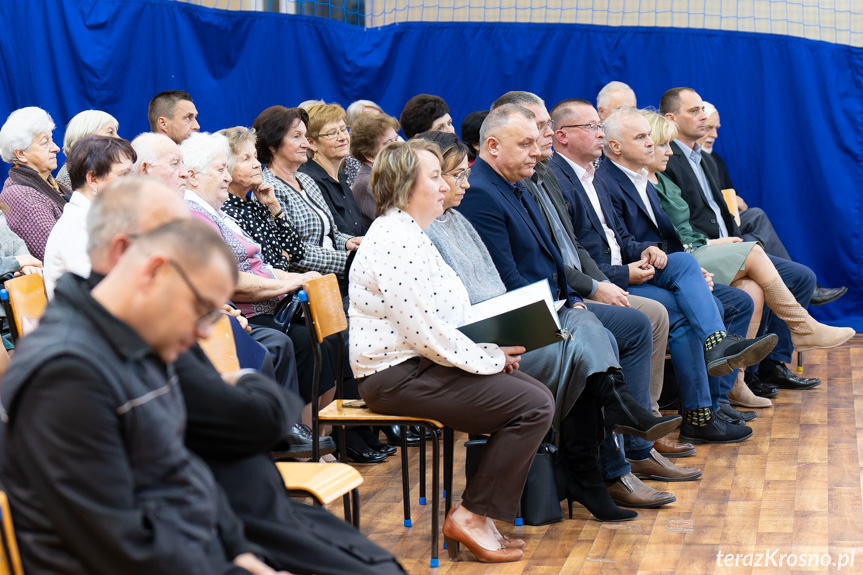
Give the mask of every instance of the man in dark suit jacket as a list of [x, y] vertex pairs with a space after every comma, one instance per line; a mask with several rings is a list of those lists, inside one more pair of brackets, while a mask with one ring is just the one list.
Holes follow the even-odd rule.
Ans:
[[[690, 220], [692, 227], [713, 239], [730, 236], [740, 237], [741, 231], [728, 210], [720, 190], [710, 173], [703, 168], [700, 148], [696, 141], [705, 135], [707, 118], [701, 97], [692, 88], [673, 88], [664, 94], [660, 103], [660, 112], [678, 127], [678, 137], [670, 144], [674, 154], [669, 160], [665, 173], [681, 190], [682, 196], [690, 208]], [[762, 323], [762, 330], [777, 334], [779, 342], [774, 350], [758, 367], [757, 371], [759, 379], [787, 389], [808, 389], [821, 383], [815, 378], [800, 378], [791, 373], [783, 363], [790, 362], [793, 349], [790, 332], [786, 324], [765, 307]], [[802, 307], [808, 307], [816, 282], [815, 275], [809, 268], [791, 261], [768, 254], [783, 281]]]
[[[603, 133], [596, 110], [586, 101], [572, 100], [559, 103], [551, 113], [556, 125], [556, 152], [550, 163], [569, 199], [574, 226], [580, 239], [607, 274], [631, 291], [660, 301], [668, 309], [671, 328], [670, 348], [681, 391], [681, 400], [690, 420], [681, 431], [681, 439], [714, 442], [742, 441], [751, 435], [751, 430], [741, 425], [727, 423], [712, 416], [718, 408], [718, 389], [711, 390], [708, 381], [704, 350], [697, 348], [695, 342], [709, 343], [711, 334], [718, 332], [725, 333], [725, 327], [699, 267], [690, 254], [681, 253], [668, 256], [657, 247], [664, 242], [658, 235], [647, 241], [637, 241], [620, 222], [604, 191], [596, 188], [592, 175], [593, 161], [601, 156]], [[649, 139], [649, 125], [640, 115], [636, 117], [644, 123], [641, 127], [647, 138], [639, 153], [644, 157], [652, 156], [652, 143]], [[727, 342], [752, 351], [770, 343], [739, 342], [737, 336], [731, 335]], [[695, 419], [697, 414], [706, 415], [705, 421]], [[740, 299], [737, 304], [744, 305], [746, 299]], [[635, 112], [617, 112], [621, 114], [631, 114]]]
[[[738, 190], [737, 201], [739, 210], [741, 237], [748, 241], [760, 241], [766, 253], [788, 260], [792, 259], [775, 230], [768, 216], [761, 208], [747, 206]], [[719, 113], [713, 105], [704, 102], [705, 112], [708, 116], [705, 135], [698, 141], [702, 148], [702, 162], [705, 169], [712, 176], [720, 190], [736, 189], [731, 180], [729, 171], [723, 159], [714, 149], [714, 143], [718, 136], [718, 130], [721, 126]], [[847, 292], [847, 287], [825, 288], [817, 284], [809, 305], [824, 305], [836, 300]]]

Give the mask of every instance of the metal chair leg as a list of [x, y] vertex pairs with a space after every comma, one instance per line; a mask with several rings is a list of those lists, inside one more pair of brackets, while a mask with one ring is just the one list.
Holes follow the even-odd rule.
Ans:
[[354, 488], [351, 492], [352, 505], [353, 511], [353, 525], [359, 532], [360, 528], [360, 497], [358, 488]]
[[407, 426], [400, 426], [401, 444], [400, 448], [401, 454], [402, 484], [403, 490], [404, 522], [404, 527], [411, 527], [412, 524], [411, 519], [409, 493], [409, 481], [408, 458], [407, 441], [406, 436], [407, 430]]
[[454, 453], [454, 433], [453, 428], [445, 427], [443, 432], [444, 448], [444, 485], [445, 511], [444, 516], [448, 515], [449, 511], [452, 506], [452, 489], [453, 475]]
[[419, 456], [419, 505], [426, 505], [426, 428], [423, 426], [420, 427]]
[[430, 562], [430, 567], [435, 568], [439, 566], [439, 560], [438, 556], [439, 546], [439, 515], [440, 499], [436, 496], [440, 491], [440, 440], [431, 425], [432, 435], [432, 452], [433, 465], [432, 474], [432, 487], [433, 491], [432, 504], [432, 556]]

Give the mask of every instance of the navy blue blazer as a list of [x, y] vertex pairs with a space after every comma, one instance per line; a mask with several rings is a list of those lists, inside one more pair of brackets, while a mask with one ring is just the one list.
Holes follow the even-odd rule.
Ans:
[[533, 223], [543, 221], [540, 209], [530, 194], [524, 193], [527, 209], [516, 197], [508, 182], [481, 158], [477, 158], [472, 167], [469, 179], [470, 187], [458, 209], [472, 224], [484, 242], [508, 291], [519, 288], [544, 279], [548, 280], [553, 295], [558, 299], [565, 299], [570, 304], [582, 300], [567, 283], [561, 256], [542, 225]]
[[684, 251], [681, 241], [669, 217], [662, 209], [659, 198], [652, 184], [648, 181], [646, 194], [658, 223], [654, 224], [635, 186], [628, 176], [610, 160], [606, 159], [600, 165], [596, 172], [596, 178], [602, 180], [606, 187], [612, 204], [619, 218], [630, 234], [642, 241], [648, 241], [660, 247], [664, 252], [669, 253]]
[[[569, 212], [579, 243], [586, 249], [611, 282], [626, 290], [629, 284], [629, 268], [625, 265], [611, 266], [611, 251], [602, 224], [573, 168], [559, 153], [555, 152], [548, 163], [557, 177], [569, 206]], [[637, 242], [620, 221], [610, 200], [604, 183], [595, 177], [594, 184], [605, 220], [617, 238], [624, 264], [640, 260], [642, 252], [648, 247], [656, 244], [649, 242]]]
[[[690, 208], [690, 223], [694, 230], [701, 232], [713, 239], [719, 238], [720, 231], [715, 214], [705, 198], [695, 173], [680, 147], [676, 142], [672, 141], [670, 145], [674, 155], [670, 157], [664, 174], [681, 189], [681, 195]], [[742, 236], [740, 230], [727, 208], [724, 198], [709, 169], [705, 169], [708, 185], [714, 200], [718, 204], [724, 222], [730, 236]], [[704, 167], [704, 159], [701, 166]]]

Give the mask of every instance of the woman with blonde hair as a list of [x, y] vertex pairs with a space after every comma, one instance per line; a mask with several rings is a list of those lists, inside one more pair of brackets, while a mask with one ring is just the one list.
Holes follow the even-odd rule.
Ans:
[[[757, 301], [763, 300], [770, 309], [788, 325], [795, 349], [799, 351], [837, 347], [855, 335], [854, 329], [828, 326], [815, 321], [788, 290], [774, 266], [758, 242], [744, 242], [741, 238], [731, 237], [712, 239], [692, 228], [689, 221], [690, 215], [688, 205], [681, 195], [681, 189], [662, 174], [673, 152], [669, 144], [677, 135], [677, 126], [657, 113], [641, 109], [639, 113], [647, 119], [651, 127], [651, 138], [654, 143], [654, 161], [648, 168], [648, 178], [658, 194], [662, 208], [670, 218], [685, 249], [694, 255], [701, 266], [713, 275], [713, 281], [743, 289]], [[743, 383], [741, 373], [729, 397], [739, 405], [751, 407], [765, 407], [764, 402], [755, 397]], [[761, 319], [754, 314], [747, 337], [752, 337], [757, 331]], [[748, 277], [752, 282], [744, 282]]]
[[[97, 110], [87, 110], [79, 113], [70, 120], [66, 127], [63, 145], [63, 152], [67, 159], [71, 154], [74, 145], [83, 138], [90, 135], [95, 135], [119, 138], [118, 130], [119, 126], [118, 121], [111, 115], [105, 112]], [[63, 164], [55, 179], [71, 187], [71, 182], [68, 170], [67, 164]]]

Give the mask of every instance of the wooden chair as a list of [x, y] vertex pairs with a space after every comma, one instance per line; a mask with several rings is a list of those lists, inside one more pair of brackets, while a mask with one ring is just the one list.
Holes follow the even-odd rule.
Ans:
[[[420, 432], [420, 504], [425, 504], [425, 454], [424, 447], [427, 435], [431, 436], [433, 465], [432, 472], [432, 550], [431, 567], [438, 567], [439, 514], [440, 464], [440, 446], [437, 432], [443, 429], [444, 443], [444, 493], [447, 513], [451, 506], [453, 448], [453, 432], [437, 420], [379, 414], [366, 407], [362, 401], [343, 399], [343, 364], [344, 340], [343, 333], [348, 327], [336, 276], [329, 274], [304, 283], [299, 297], [313, 342], [315, 366], [312, 398], [317, 398], [319, 394], [322, 365], [321, 345], [326, 337], [337, 334], [339, 350], [336, 400], [321, 410], [313, 410], [313, 429], [317, 429], [319, 422], [329, 423], [337, 428], [341, 461], [346, 461], [344, 427], [355, 425], [385, 426], [398, 425], [402, 428], [401, 458], [404, 513], [404, 526], [411, 527], [407, 447], [405, 438], [406, 425], [417, 425], [431, 433]], [[315, 432], [313, 452], [318, 452], [317, 436]]]
[[15, 535], [10, 508], [7, 495], [4, 491], [0, 491], [0, 515], [2, 515], [2, 532], [0, 532], [0, 575], [23, 575], [23, 569]]
[[738, 226], [740, 226], [741, 222], [739, 210], [736, 198], [737, 196], [735, 189], [731, 188], [721, 190], [729, 211], [734, 218]]
[[[357, 508], [353, 514], [354, 524], [359, 529], [359, 496], [358, 487], [364, 482], [361, 474], [351, 466], [342, 463], [328, 464], [293, 462], [280, 462], [276, 463], [286, 487], [292, 495], [310, 495], [318, 504], [327, 505], [340, 496], [353, 492], [353, 500]], [[210, 337], [198, 342], [219, 373], [229, 373], [240, 369], [231, 322], [227, 315], [223, 315], [213, 326]], [[346, 519], [350, 520], [351, 514], [346, 511]]]
[[11, 336], [14, 342], [34, 329], [43, 313], [47, 304], [47, 297], [43, 277], [38, 274], [28, 274], [6, 281], [4, 286], [8, 293], [8, 303], [12, 313], [7, 312], [7, 319], [9, 323]]

